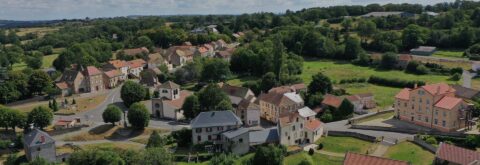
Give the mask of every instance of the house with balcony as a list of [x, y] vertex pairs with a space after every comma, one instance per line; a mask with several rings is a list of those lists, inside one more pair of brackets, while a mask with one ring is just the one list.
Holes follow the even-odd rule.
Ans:
[[471, 127], [473, 123], [471, 121], [471, 108], [472, 104], [470, 104], [463, 99], [456, 96], [455, 94], [456, 90], [446, 83], [439, 83], [437, 84], [431, 84], [419, 87], [402, 89], [395, 97], [394, 110], [395, 108], [395, 117], [401, 120], [445, 132], [455, 131], [467, 127]]

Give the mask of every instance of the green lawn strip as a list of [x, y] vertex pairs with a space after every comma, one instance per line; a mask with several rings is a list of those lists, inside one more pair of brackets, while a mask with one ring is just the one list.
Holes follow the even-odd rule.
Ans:
[[305, 160], [309, 162], [314, 165], [341, 165], [343, 161], [343, 159], [342, 157], [338, 157], [328, 156], [317, 153], [311, 156], [306, 152], [299, 152], [301, 153], [294, 154], [286, 157], [283, 162], [284, 165], [295, 165], [299, 164], [302, 160]]
[[432, 56], [437, 57], [456, 58], [466, 58], [463, 55], [464, 51], [460, 50], [440, 50], [436, 51]]
[[391, 87], [381, 86], [365, 83], [357, 83], [353, 84], [346, 84], [338, 85], [338, 87], [345, 89], [347, 93], [352, 94], [368, 93], [372, 93], [374, 96], [375, 101], [376, 101], [379, 108], [383, 108], [388, 107], [392, 105], [394, 101], [394, 97], [401, 89], [402, 88], [397, 88]]
[[370, 121], [379, 119], [383, 119], [384, 120], [392, 118], [394, 116], [394, 112], [387, 112], [389, 113], [385, 113], [383, 114], [370, 116], [366, 118], [364, 118], [358, 121], [358, 123], [361, 123]]
[[403, 142], [391, 147], [387, 150], [387, 151], [384, 156], [384, 157], [397, 160], [402, 160], [411, 162], [414, 165], [431, 165], [434, 159], [434, 154], [433, 154], [428, 151], [421, 148], [421, 147], [410, 142]]
[[349, 137], [330, 136], [326, 137], [323, 137], [315, 143], [319, 144], [321, 143], [323, 144], [323, 148], [322, 150], [330, 152], [339, 153], [345, 153], [349, 151], [352, 152], [360, 153], [365, 154], [369, 148], [373, 147], [373, 143], [355, 138]]
[[312, 75], [316, 74], [319, 72], [321, 72], [329, 77], [334, 81], [338, 82], [343, 79], [362, 78], [368, 78], [373, 75], [380, 77], [387, 78], [398, 78], [404, 80], [419, 80], [424, 81], [428, 83], [433, 83], [442, 82], [455, 83], [449, 80], [449, 76], [437, 75], [422, 75], [408, 74], [403, 71], [397, 70], [387, 70], [389, 71], [378, 70], [374, 68], [358, 66], [352, 64], [348, 62], [343, 61], [323, 60], [316, 60], [314, 61], [305, 61], [303, 71], [301, 77], [305, 83], [310, 83]]
[[[43, 68], [49, 68], [53, 66], [53, 62], [58, 56], [58, 54], [51, 54], [53, 55], [48, 55], [43, 57], [42, 69]], [[23, 62], [19, 63], [17, 63], [12, 66], [13, 70], [21, 70], [26, 68], [27, 66], [27, 64]]]
[[232, 79], [228, 80], [227, 83], [231, 85], [237, 86], [241, 86], [246, 82], [251, 81], [255, 81], [261, 78], [257, 78], [252, 76], [247, 76], [245, 77], [239, 77]]

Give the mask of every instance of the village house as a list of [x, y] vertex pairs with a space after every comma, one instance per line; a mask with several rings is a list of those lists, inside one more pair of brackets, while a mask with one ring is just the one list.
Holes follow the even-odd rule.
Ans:
[[344, 162], [343, 160], [343, 165], [410, 165], [412, 164], [406, 161], [395, 160], [381, 157], [367, 155], [350, 152], [347, 152], [345, 155]]
[[135, 56], [143, 54], [148, 54], [151, 52], [145, 47], [140, 47], [142, 48], [127, 49], [121, 50], [125, 55], [130, 56]]
[[92, 92], [97, 92], [105, 90], [105, 86], [103, 80], [103, 72], [102, 72], [94, 66], [87, 66], [87, 67], [83, 72], [87, 85], [87, 92], [94, 93]]
[[127, 62], [122, 60], [114, 60], [110, 61], [106, 64], [103, 67], [103, 68], [105, 71], [116, 70], [122, 74], [120, 77], [120, 81], [125, 81], [128, 77], [128, 73], [129, 67]]
[[183, 66], [184, 65], [188, 62], [193, 61], [193, 57], [195, 53], [196, 49], [194, 46], [173, 46], [169, 48], [168, 48], [166, 52], [167, 60], [170, 63], [168, 64], [172, 64], [174, 68]]
[[226, 83], [218, 83], [219, 87], [227, 94], [231, 102], [234, 107], [237, 107], [238, 105], [241, 101], [250, 97], [255, 97], [255, 95], [249, 88], [233, 86]]
[[359, 94], [347, 96], [345, 98], [351, 102], [354, 106], [354, 112], [359, 114], [363, 114], [368, 113], [367, 109], [372, 109], [376, 107], [376, 103], [375, 103], [373, 94], [371, 93], [361, 93], [363, 94]]
[[455, 90], [455, 96], [464, 99], [469, 100], [473, 100], [480, 97], [480, 91], [475, 89], [464, 87], [460, 85], [452, 85], [452, 89], [453, 87]]
[[440, 144], [435, 154], [435, 157], [434, 164], [441, 165], [478, 165], [480, 162], [480, 152], [459, 147], [458, 147], [454, 145], [442, 142], [440, 142]]
[[235, 49], [225, 49], [227, 50], [222, 50], [218, 51], [215, 53], [215, 57], [218, 58], [222, 59], [226, 61], [230, 61], [232, 55]]
[[402, 89], [395, 97], [395, 101], [394, 105], [395, 111], [395, 117], [401, 120], [413, 123], [422, 126], [435, 129], [446, 132], [453, 131], [469, 126], [473, 123], [470, 122], [471, 117], [470, 106], [472, 106], [462, 99], [455, 96], [455, 89], [444, 83], [437, 84], [431, 84], [411, 89], [409, 88]]
[[66, 69], [63, 73], [61, 77], [57, 83], [56, 84], [57, 88], [61, 89], [64, 96], [73, 94], [78, 93], [86, 92], [87, 87], [87, 83], [84, 81], [85, 79], [84, 75], [80, 72], [81, 71]]
[[146, 65], [146, 62], [142, 59], [137, 59], [135, 60], [127, 61], [127, 64], [129, 68], [128, 73], [129, 76], [135, 78], [140, 78], [140, 74], [143, 70]]
[[417, 48], [415, 48], [410, 50], [410, 53], [414, 55], [429, 56], [435, 53], [436, 49], [436, 47], [426, 46], [421, 46]]
[[157, 72], [156, 73], [155, 69], [146, 69], [142, 71], [140, 75], [140, 84], [141, 84], [148, 87], [153, 88], [154, 88], [161, 84], [158, 79]]
[[123, 75], [122, 73], [117, 70], [112, 70], [104, 72], [103, 73], [104, 80], [105, 86], [105, 87], [111, 89], [116, 87], [120, 84], [121, 78]]
[[191, 122], [190, 125], [192, 129], [192, 144], [199, 144], [207, 142], [213, 142], [213, 148], [216, 152], [227, 151], [231, 151], [237, 154], [243, 154], [249, 152], [249, 133], [248, 129], [241, 128], [242, 122], [233, 112], [229, 111], [211, 111], [207, 112], [202, 112], [195, 117]]
[[302, 107], [304, 108], [299, 109], [295, 112], [288, 112], [280, 115], [278, 127], [279, 134], [280, 140], [280, 144], [288, 146], [293, 145], [297, 145], [313, 143], [319, 139], [323, 134], [323, 123], [314, 117], [318, 114], [307, 107]]
[[180, 86], [170, 81], [163, 83], [162, 85], [158, 86], [159, 98], [152, 98], [152, 113], [154, 117], [161, 118], [165, 118], [169, 119], [178, 120], [184, 119], [183, 111], [181, 109], [186, 98], [192, 94], [190, 91], [180, 90]]
[[282, 114], [289, 112], [293, 112], [300, 108], [304, 106], [304, 102], [300, 95], [299, 95], [294, 92], [281, 93], [275, 92], [271, 92], [264, 94], [262, 93], [259, 97], [259, 102], [261, 113], [261, 118], [263, 118], [268, 121], [275, 123], [277, 123], [279, 115]]
[[24, 143], [25, 155], [28, 160], [31, 161], [37, 158], [42, 158], [49, 162], [56, 162], [56, 155], [55, 140], [49, 135], [45, 132], [41, 131], [38, 129], [33, 129], [25, 134], [24, 137]]
[[166, 63], [163, 57], [160, 53], [152, 53], [154, 54], [149, 54], [147, 57], [147, 68], [148, 68], [152, 69], [157, 68], [162, 65], [167, 65], [168, 68], [168, 66], [167, 61]]
[[235, 114], [240, 117], [245, 126], [256, 126], [260, 124], [260, 107], [256, 101], [257, 101], [255, 97], [250, 97], [246, 99], [243, 99], [238, 105], [235, 111]]
[[406, 68], [409, 62], [413, 60], [413, 57], [411, 55], [405, 54], [400, 54], [399, 56], [398, 54], [398, 59], [396, 64], [395, 67], [398, 68], [402, 68], [402, 69]]
[[371, 12], [361, 16], [362, 17], [366, 18], [373, 17], [383, 17], [394, 16], [398, 16], [403, 18], [404, 17], [411, 17], [415, 16], [415, 14], [407, 12], [395, 11], [392, 11], [388, 12]]
[[344, 99], [342, 97], [334, 96], [336, 95], [326, 94], [323, 99], [321, 104], [323, 109], [333, 108], [338, 109], [342, 103]]

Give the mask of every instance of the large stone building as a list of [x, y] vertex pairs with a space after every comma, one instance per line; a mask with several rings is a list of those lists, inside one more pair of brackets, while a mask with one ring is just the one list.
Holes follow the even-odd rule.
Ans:
[[97, 92], [105, 90], [105, 85], [103, 82], [103, 73], [94, 66], [89, 66], [84, 70], [84, 74], [87, 85], [87, 91], [85, 92]]
[[34, 129], [24, 135], [24, 144], [25, 154], [28, 160], [31, 161], [37, 158], [42, 158], [50, 162], [55, 162], [56, 160], [56, 155], [55, 140], [49, 135], [45, 132], [41, 131], [37, 129]]
[[395, 97], [395, 101], [394, 105], [395, 111], [395, 117], [401, 120], [407, 121], [418, 125], [439, 130], [444, 132], [453, 131], [463, 128], [470, 125], [470, 121], [471, 116], [470, 109], [471, 104], [469, 104], [461, 98], [455, 96], [456, 90], [447, 84], [443, 83], [433, 84], [412, 88], [414, 89], [406, 88], [400, 91]]
[[186, 98], [192, 94], [190, 91], [180, 90], [180, 86], [170, 81], [168, 81], [159, 86], [158, 85], [159, 98], [152, 98], [152, 113], [154, 117], [160, 118], [164, 118], [177, 120], [184, 119], [183, 111], [181, 109]]
[[278, 121], [279, 115], [282, 114], [289, 112], [294, 112], [304, 106], [304, 102], [300, 95], [294, 92], [290, 92], [286, 93], [273, 91], [266, 94], [261, 94], [259, 97], [259, 103], [261, 112], [260, 116], [266, 120], [275, 123], [279, 122]]

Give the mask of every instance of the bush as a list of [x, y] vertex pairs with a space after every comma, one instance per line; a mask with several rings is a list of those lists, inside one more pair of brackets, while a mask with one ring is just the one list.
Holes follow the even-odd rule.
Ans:
[[462, 77], [461, 74], [457, 73], [456, 73], [450, 77], [450, 80], [455, 81], [459, 81], [461, 78]]
[[436, 139], [433, 137], [428, 137], [426, 140], [427, 143], [433, 145], [437, 144], [438, 143]]
[[379, 77], [375, 76], [371, 76], [368, 81], [369, 83], [384, 86], [394, 87], [403, 88], [407, 87], [410, 88], [414, 88], [415, 84], [419, 85], [417, 86], [422, 86], [426, 84], [424, 81], [411, 81], [396, 79], [392, 79]]
[[323, 148], [323, 143], [320, 143], [317, 148], [318, 150], [322, 150]]
[[310, 148], [308, 152], [309, 155], [313, 155], [314, 153], [314, 149], [312, 148]]

